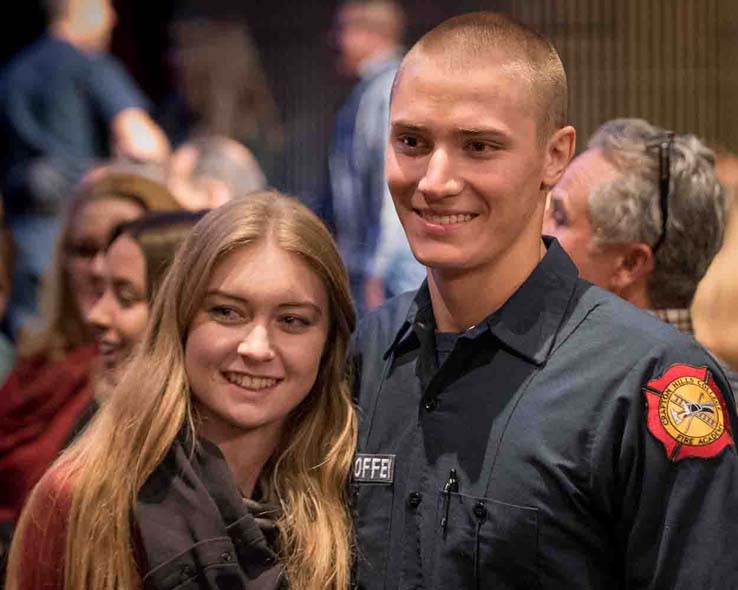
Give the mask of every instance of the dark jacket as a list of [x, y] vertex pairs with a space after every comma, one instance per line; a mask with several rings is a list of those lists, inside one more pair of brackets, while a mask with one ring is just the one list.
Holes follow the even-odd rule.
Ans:
[[556, 242], [548, 242], [548, 252], [530, 276], [500, 309], [451, 341], [436, 332], [428, 286], [390, 302], [360, 323], [356, 341], [360, 430], [354, 477], [359, 587], [366, 590], [427, 589], [611, 590], [630, 589], [669, 590], [738, 588], [738, 510], [738, 457], [733, 439], [738, 423], [732, 393], [720, 369], [694, 341], [616, 297], [578, 279], [576, 268]]
[[[200, 439], [192, 456], [188, 442], [179, 438], [173, 445], [166, 458], [142, 488], [135, 514], [140, 552], [143, 558], [140, 563], [144, 588], [154, 590], [226, 589], [231, 590], [271, 590], [285, 587], [277, 553], [277, 528], [272, 524], [277, 514], [253, 514], [236, 486], [220, 449], [208, 441]], [[257, 517], [266, 516], [271, 525], [257, 522]]]

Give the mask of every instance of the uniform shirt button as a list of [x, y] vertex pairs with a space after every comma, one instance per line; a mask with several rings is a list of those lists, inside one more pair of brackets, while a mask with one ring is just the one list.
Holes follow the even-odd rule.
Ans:
[[436, 409], [438, 405], [438, 400], [434, 398], [427, 400], [424, 405], [425, 409], [429, 411], [432, 411]]
[[229, 562], [232, 560], [232, 556], [230, 552], [225, 551], [225, 552], [222, 553], [220, 557], [221, 557], [222, 561]]
[[413, 492], [409, 494], [408, 501], [409, 507], [415, 508], [419, 506], [422, 501], [422, 494], [418, 492]]
[[477, 503], [474, 508], [473, 511], [476, 516], [481, 519], [485, 517], [487, 513], [487, 509], [485, 505], [481, 503]]

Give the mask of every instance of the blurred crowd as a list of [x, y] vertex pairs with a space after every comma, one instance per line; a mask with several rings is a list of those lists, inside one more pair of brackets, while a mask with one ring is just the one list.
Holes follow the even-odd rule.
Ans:
[[[61, 450], [81, 431], [115, 384], [131, 351], [144, 337], [151, 302], [178, 247], [205, 211], [269, 187], [283, 142], [280, 117], [252, 39], [242, 23], [204, 18], [180, 19], [171, 24], [179, 93], [156, 109], [108, 46], [117, 17], [109, 0], [46, 0], [48, 27], [45, 35], [10, 59], [0, 75], [0, 187], [4, 219], [0, 235], [0, 309], [3, 325], [0, 343], [0, 489], [0, 524], [4, 546], [29, 492]], [[738, 364], [738, 156], [715, 145], [712, 149], [685, 129], [673, 134], [639, 119], [607, 121], [592, 138], [579, 138], [583, 148], [557, 185], [550, 188], [544, 233], [557, 237], [585, 278], [692, 335], [716, 358], [735, 387]], [[340, 69], [356, 83], [335, 117], [324, 193], [314, 207], [333, 234], [349, 274], [352, 298], [359, 314], [421, 284], [427, 272], [411, 253], [384, 176], [391, 87], [404, 52], [405, 15], [393, 0], [353, 1], [340, 6], [333, 29]]]

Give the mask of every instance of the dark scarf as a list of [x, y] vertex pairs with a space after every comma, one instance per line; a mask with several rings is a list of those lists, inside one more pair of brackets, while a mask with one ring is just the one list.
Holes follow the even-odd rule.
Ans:
[[215, 445], [200, 438], [193, 455], [189, 454], [190, 446], [182, 436], [176, 440], [165, 458], [141, 489], [135, 512], [138, 537], [139, 563], [144, 588], [148, 590], [187, 589], [271, 590], [286, 587], [276, 551], [277, 535], [274, 512], [257, 503], [244, 501], [234, 482], [223, 455]]

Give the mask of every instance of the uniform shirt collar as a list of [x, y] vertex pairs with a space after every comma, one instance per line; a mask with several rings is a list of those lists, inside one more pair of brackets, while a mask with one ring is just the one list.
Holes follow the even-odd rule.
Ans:
[[[505, 303], [476, 326], [466, 331], [462, 337], [473, 339], [488, 331], [505, 347], [537, 365], [543, 364], [547, 359], [566, 313], [578, 279], [578, 272], [574, 264], [555, 239], [544, 235], [544, 242], [547, 249], [546, 253], [530, 275]], [[431, 301], [427, 282], [424, 282], [410, 306], [406, 319], [385, 354], [386, 359], [396, 348], [417, 346], [421, 333], [435, 330]]]

